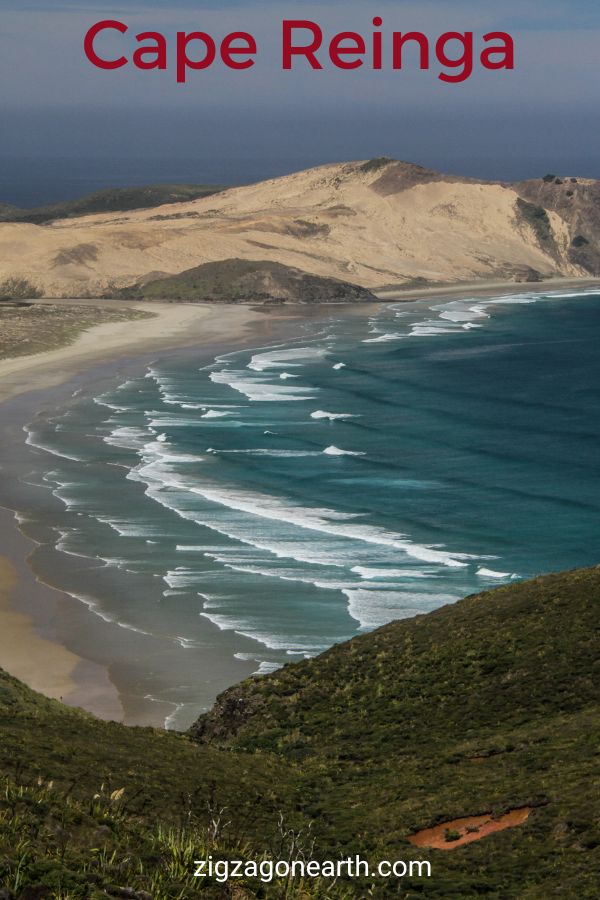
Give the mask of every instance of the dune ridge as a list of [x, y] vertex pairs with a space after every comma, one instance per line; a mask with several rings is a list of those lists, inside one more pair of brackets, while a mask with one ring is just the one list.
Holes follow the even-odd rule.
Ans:
[[186, 202], [124, 212], [96, 214], [39, 225], [19, 222], [0, 223], [0, 282], [9, 278], [26, 278], [47, 297], [91, 297], [112, 295], [120, 289], [179, 274], [207, 263], [229, 260], [262, 260], [280, 263], [317, 276], [335, 278], [373, 290], [485, 280], [492, 278], [520, 281], [538, 280], [542, 277], [577, 277], [600, 274], [600, 181], [552, 176], [514, 184], [490, 182], [437, 173], [416, 165], [383, 158], [367, 161], [326, 165]]

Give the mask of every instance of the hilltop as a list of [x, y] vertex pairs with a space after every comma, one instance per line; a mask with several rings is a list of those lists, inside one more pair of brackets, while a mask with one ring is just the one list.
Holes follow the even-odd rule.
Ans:
[[[389, 896], [476, 899], [596, 898], [600, 866], [600, 836], [598, 832], [598, 742], [600, 722], [598, 691], [600, 566], [502, 587], [412, 619], [396, 622], [265, 677], [251, 679], [227, 691], [186, 736], [104, 723], [41, 697], [6, 675], [0, 676], [0, 765], [8, 781], [0, 806], [0, 877], [17, 898], [56, 896], [51, 893], [26, 894], [26, 884], [60, 884], [70, 897], [272, 897], [387, 898]], [[434, 877], [390, 882], [288, 885], [240, 884], [238, 893], [195, 883], [190, 877], [191, 861], [206, 852], [243, 856], [310, 854], [318, 859], [358, 853], [369, 859], [430, 859]], [[438, 850], [412, 846], [409, 839], [439, 824]]]
[[129, 211], [139, 209], [148, 209], [163, 205], [190, 201], [209, 196], [224, 190], [224, 186], [200, 185], [175, 185], [167, 184], [127, 188], [110, 188], [91, 193], [78, 199], [30, 209], [23, 209], [0, 203], [0, 222], [18, 222], [42, 225], [58, 220], [82, 217], [91, 214]]
[[291, 175], [175, 203], [169, 202], [152, 209], [121, 209], [118, 213], [99, 205], [95, 215], [84, 215], [86, 204], [76, 210], [77, 218], [57, 218], [41, 226], [23, 220], [0, 223], [0, 282], [10, 277], [25, 278], [49, 297], [115, 296], [122, 289], [186, 272], [204, 264], [232, 260], [274, 262], [314, 276], [333, 278], [371, 290], [478, 281], [488, 279], [524, 281], [563, 276], [600, 275], [600, 182], [582, 178], [550, 176], [513, 184], [478, 180], [438, 173], [414, 164], [381, 158], [368, 161], [326, 165]]

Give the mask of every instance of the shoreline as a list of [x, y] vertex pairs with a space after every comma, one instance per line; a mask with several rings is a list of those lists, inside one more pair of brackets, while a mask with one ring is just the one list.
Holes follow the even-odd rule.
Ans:
[[81, 707], [101, 718], [122, 720], [123, 711], [117, 689], [111, 681], [107, 670], [90, 660], [86, 660], [69, 650], [59, 639], [55, 631], [55, 620], [63, 599], [62, 593], [40, 582], [28, 564], [32, 542], [18, 529], [13, 511], [0, 506], [0, 525], [3, 536], [0, 572], [0, 665], [6, 672], [49, 698], [59, 700], [67, 705]]
[[[139, 368], [158, 354], [197, 347], [209, 352], [223, 352], [252, 343], [273, 340], [279, 327], [332, 308], [339, 312], [341, 307], [301, 306], [264, 307], [207, 305], [136, 303], [135, 308], [154, 313], [154, 318], [98, 325], [80, 335], [73, 343], [57, 350], [0, 361], [0, 410], [9, 410], [8, 423], [3, 422], [3, 446], [18, 450], [22, 426], [39, 403], [60, 402], [70, 388], [93, 382], [99, 372], [106, 378], [115, 373], [115, 366]], [[125, 713], [107, 661], [93, 661], [72, 651], [57, 632], [54, 619], [59, 611], [79, 619], [90, 614], [75, 598], [39, 580], [28, 561], [36, 543], [19, 526], [4, 497], [0, 494], [0, 521], [5, 537], [0, 549], [0, 666], [35, 689], [74, 706], [80, 706], [101, 717], [123, 720]], [[512, 293], [546, 293], [578, 288], [582, 291], [599, 283], [597, 279], [567, 280], [552, 283], [487, 285], [478, 287], [480, 297], [495, 296], [510, 287]], [[474, 298], [474, 292], [465, 286], [450, 288], [415, 291], [413, 297], [404, 291], [399, 299], [409, 302], [434, 297]], [[348, 315], [365, 315], [365, 305], [347, 304]], [[161, 725], [167, 717], [165, 708], [157, 708], [155, 725]], [[236, 680], [252, 673], [249, 664], [246, 671], [236, 673]], [[140, 723], [130, 716], [128, 724], [149, 724], [147, 718]], [[111, 628], [98, 619], [98, 629]], [[367, 313], [372, 314], [374, 304], [369, 304]]]
[[399, 288], [382, 289], [373, 291], [381, 302], [414, 302], [415, 300], [433, 298], [477, 299], [497, 296], [499, 291], [503, 294], [536, 293], [551, 293], [580, 288], [584, 290], [600, 286], [600, 278], [583, 276], [578, 278], [565, 277], [545, 280], [536, 282], [494, 281], [483, 281], [442, 286], [433, 286], [403, 290]]
[[[0, 657], [3, 669], [35, 690], [42, 691], [50, 698], [62, 701], [76, 689], [73, 673], [79, 661], [77, 657], [65, 648], [38, 635], [33, 629], [33, 618], [13, 608], [13, 596], [19, 582], [19, 575], [12, 561], [6, 556], [0, 556], [0, 614], [2, 625], [0, 632]], [[26, 656], [20, 652], [20, 646], [27, 640], [29, 652]], [[45, 670], [46, 676], [42, 678], [40, 668]]]
[[[84, 709], [102, 718], [123, 721], [126, 717], [129, 724], [163, 726], [172, 708], [156, 702], [156, 715], [152, 722], [126, 714], [106, 660], [96, 661], [74, 651], [66, 637], [67, 628], [58, 625], [66, 619], [80, 624], [94, 614], [73, 596], [39, 578], [29, 560], [38, 545], [18, 521], [6, 481], [12, 454], [17, 454], [24, 440], [22, 428], [44, 406], [65, 402], [75, 390], [132, 369], [137, 371], [161, 354], [198, 347], [209, 354], [229, 351], [250, 342], [267, 342], [274, 337], [278, 323], [296, 318], [271, 312], [269, 316], [250, 306], [176, 306], [169, 304], [135, 304], [154, 314], [154, 318], [97, 325], [82, 334], [71, 344], [57, 350], [0, 360], [0, 406], [2, 445], [0, 460], [0, 527], [3, 537], [0, 547], [0, 668], [47, 696]], [[100, 628], [109, 647], [113, 625], [95, 617], [94, 631]], [[239, 663], [236, 678], [244, 678], [252, 671], [252, 665]]]
[[132, 356], [150, 354], [176, 348], [204, 346], [230, 339], [240, 341], [253, 325], [267, 318], [254, 307], [245, 306], [191, 305], [136, 303], [129, 308], [151, 313], [152, 318], [106, 323], [97, 325], [79, 335], [75, 341], [58, 349], [0, 360], [0, 404], [23, 394], [61, 385], [71, 377], [92, 367]]

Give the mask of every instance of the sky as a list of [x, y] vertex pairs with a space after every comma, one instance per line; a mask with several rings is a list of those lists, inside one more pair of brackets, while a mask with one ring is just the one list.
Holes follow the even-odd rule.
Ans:
[[[600, 177], [600, 136], [598, 88], [600, 81], [600, 5], [594, 0], [422, 0], [371, 2], [364, 0], [234, 0], [0, 0], [0, 158], [86, 159], [138, 161], [142, 170], [151, 174], [152, 165], [164, 172], [167, 160], [203, 160], [204, 171], [221, 174], [230, 182], [250, 180], [260, 168], [260, 177], [316, 163], [387, 155], [461, 173], [493, 178], [524, 177], [556, 170]], [[438, 80], [439, 64], [422, 73], [412, 59], [404, 70], [338, 72], [330, 66], [317, 73], [303, 64], [286, 73], [281, 68], [281, 23], [284, 18], [307, 18], [320, 24], [327, 38], [344, 29], [371, 35], [373, 15], [382, 16], [384, 38], [393, 31], [421, 30], [435, 41], [443, 31], [473, 31], [479, 49], [486, 31], [509, 31], [516, 41], [515, 71], [488, 72], [476, 66], [473, 76], [465, 83], [450, 85]], [[169, 38], [169, 69], [165, 72], [139, 72], [131, 66], [112, 72], [97, 70], [83, 56], [83, 37], [92, 23], [111, 17], [128, 24], [132, 36], [147, 29], [161, 31]], [[175, 83], [174, 36], [177, 31], [204, 30], [219, 40], [232, 30], [250, 31], [258, 41], [257, 63], [252, 69], [234, 73], [221, 65], [190, 74], [187, 85]], [[115, 36], [98, 43], [103, 50], [131, 51], [135, 40]]]

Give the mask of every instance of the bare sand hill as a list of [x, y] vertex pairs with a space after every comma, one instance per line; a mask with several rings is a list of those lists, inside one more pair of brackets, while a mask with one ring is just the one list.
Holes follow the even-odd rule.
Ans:
[[[318, 276], [330, 276], [373, 289], [410, 283], [417, 277], [433, 283], [474, 281], [493, 278], [522, 280], [536, 272], [546, 277], [600, 274], [596, 226], [600, 196], [600, 182], [560, 179], [510, 185], [441, 175], [414, 165], [385, 159], [324, 166], [188, 202], [131, 212], [92, 215], [43, 225], [0, 223], [0, 282], [10, 277], [25, 277], [48, 297], [92, 297], [134, 284], [181, 272], [209, 262], [231, 259], [272, 260]], [[594, 223], [586, 234], [586, 221]]]

